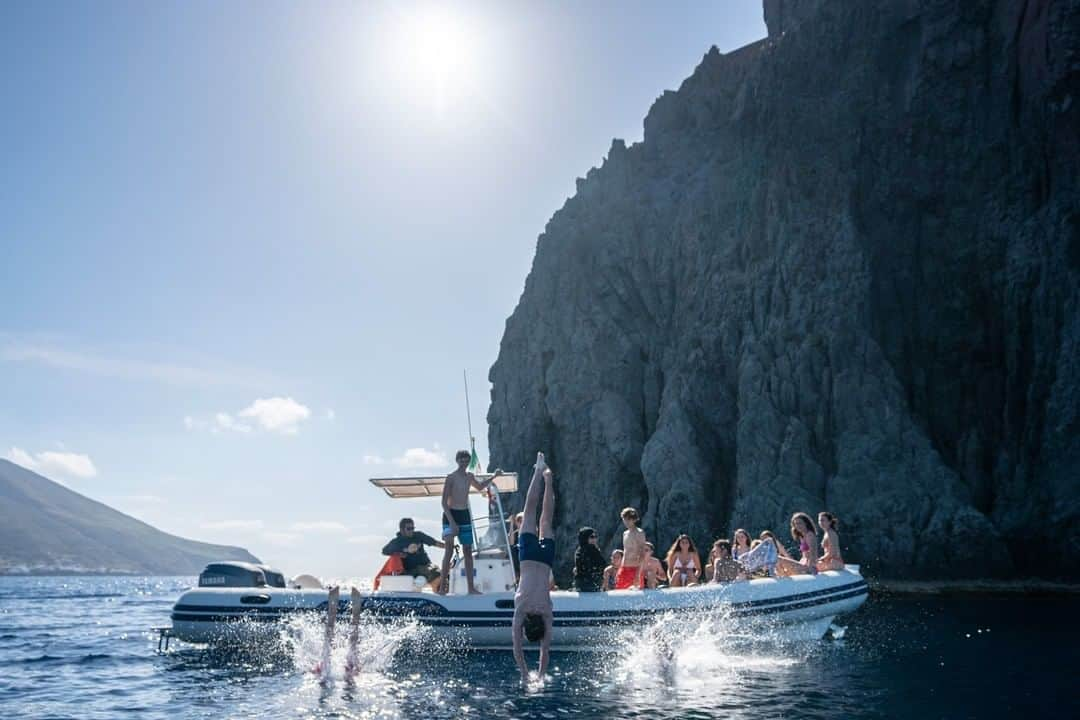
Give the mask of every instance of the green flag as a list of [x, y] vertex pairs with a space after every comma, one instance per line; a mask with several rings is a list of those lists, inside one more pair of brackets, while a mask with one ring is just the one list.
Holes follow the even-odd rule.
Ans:
[[471, 458], [468, 467], [468, 471], [474, 473], [480, 472], [480, 462], [478, 454], [475, 448], [475, 442], [473, 441], [471, 445]]

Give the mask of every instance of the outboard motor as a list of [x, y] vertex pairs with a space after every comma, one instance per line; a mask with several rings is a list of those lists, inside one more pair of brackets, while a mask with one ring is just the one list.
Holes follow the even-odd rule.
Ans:
[[[235, 561], [209, 563], [199, 576], [198, 587], [264, 587], [268, 585], [266, 574], [260, 566], [250, 563]], [[285, 587], [283, 577], [281, 587]], [[279, 572], [277, 577], [281, 577]]]
[[266, 585], [270, 587], [280, 588], [284, 588], [287, 586], [285, 577], [282, 572], [266, 565], [259, 565], [258, 567], [263, 571], [266, 581]]

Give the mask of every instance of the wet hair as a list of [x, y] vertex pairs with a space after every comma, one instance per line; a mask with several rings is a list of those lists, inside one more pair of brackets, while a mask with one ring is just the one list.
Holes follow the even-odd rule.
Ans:
[[753, 539], [745, 529], [739, 528], [734, 532], [731, 543], [732, 547], [738, 547], [737, 539], [740, 533], [746, 536], [748, 547]]
[[815, 531], [815, 526], [809, 515], [803, 512], [796, 512], [792, 517], [790, 522], [792, 538], [798, 540], [802, 539], [804, 532], [798, 528], [798, 521], [802, 520], [808, 530], [804, 531], [814, 535]]
[[828, 519], [830, 529], [835, 531], [838, 529], [839, 521], [837, 517], [832, 513], [827, 511], [823, 511], [819, 514], [819, 518], [823, 516]]
[[722, 538], [714, 543], [713, 547], [724, 550], [729, 558], [731, 557], [731, 552], [732, 546], [730, 541], [726, 539]]
[[456, 452], [455, 457], [455, 461], [459, 461], [462, 459], [471, 459], [471, 453], [467, 450], [462, 449]]
[[611, 557], [612, 561], [616, 555], [620, 556], [620, 557], [624, 556], [624, 551], [621, 549], [616, 549], [614, 550], [613, 550], [610, 557]]
[[538, 642], [544, 637], [546, 628], [543, 615], [534, 613], [528, 613], [524, 615], [523, 626], [523, 632], [526, 639], [531, 642]]
[[404, 531], [406, 524], [412, 524], [415, 528], [415, 523], [413, 519], [408, 517], [404, 517], [399, 522], [399, 531]]
[[624, 519], [628, 518], [632, 520], [636, 523], [640, 520], [640, 516], [638, 512], [635, 508], [631, 507], [626, 507], [620, 512], [620, 517]]

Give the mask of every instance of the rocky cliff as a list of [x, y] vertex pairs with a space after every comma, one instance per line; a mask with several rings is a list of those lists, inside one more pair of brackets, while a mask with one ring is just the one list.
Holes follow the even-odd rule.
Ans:
[[644, 118], [644, 141], [629, 147], [616, 139], [601, 167], [592, 169], [540, 235], [533, 265], [491, 371], [490, 445], [493, 464], [528, 472], [526, 460], [542, 447], [560, 476], [557, 519], [562, 560], [569, 561], [579, 525], [597, 526], [608, 548], [617, 541], [619, 507], [635, 504], [645, 511], [644, 527], [663, 549], [684, 529], [702, 544], [739, 526], [786, 532], [793, 510], [837, 512], [846, 556], [874, 575], [890, 577], [1079, 576], [1080, 488], [1080, 0], [765, 0], [768, 38], [726, 55], [713, 48], [677, 92], [664, 92]]

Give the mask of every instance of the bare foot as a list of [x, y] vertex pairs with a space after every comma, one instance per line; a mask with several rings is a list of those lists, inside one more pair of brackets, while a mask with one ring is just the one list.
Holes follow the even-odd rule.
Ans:
[[480, 591], [474, 588], [470, 588], [468, 595], [479, 595], [484, 594]]

